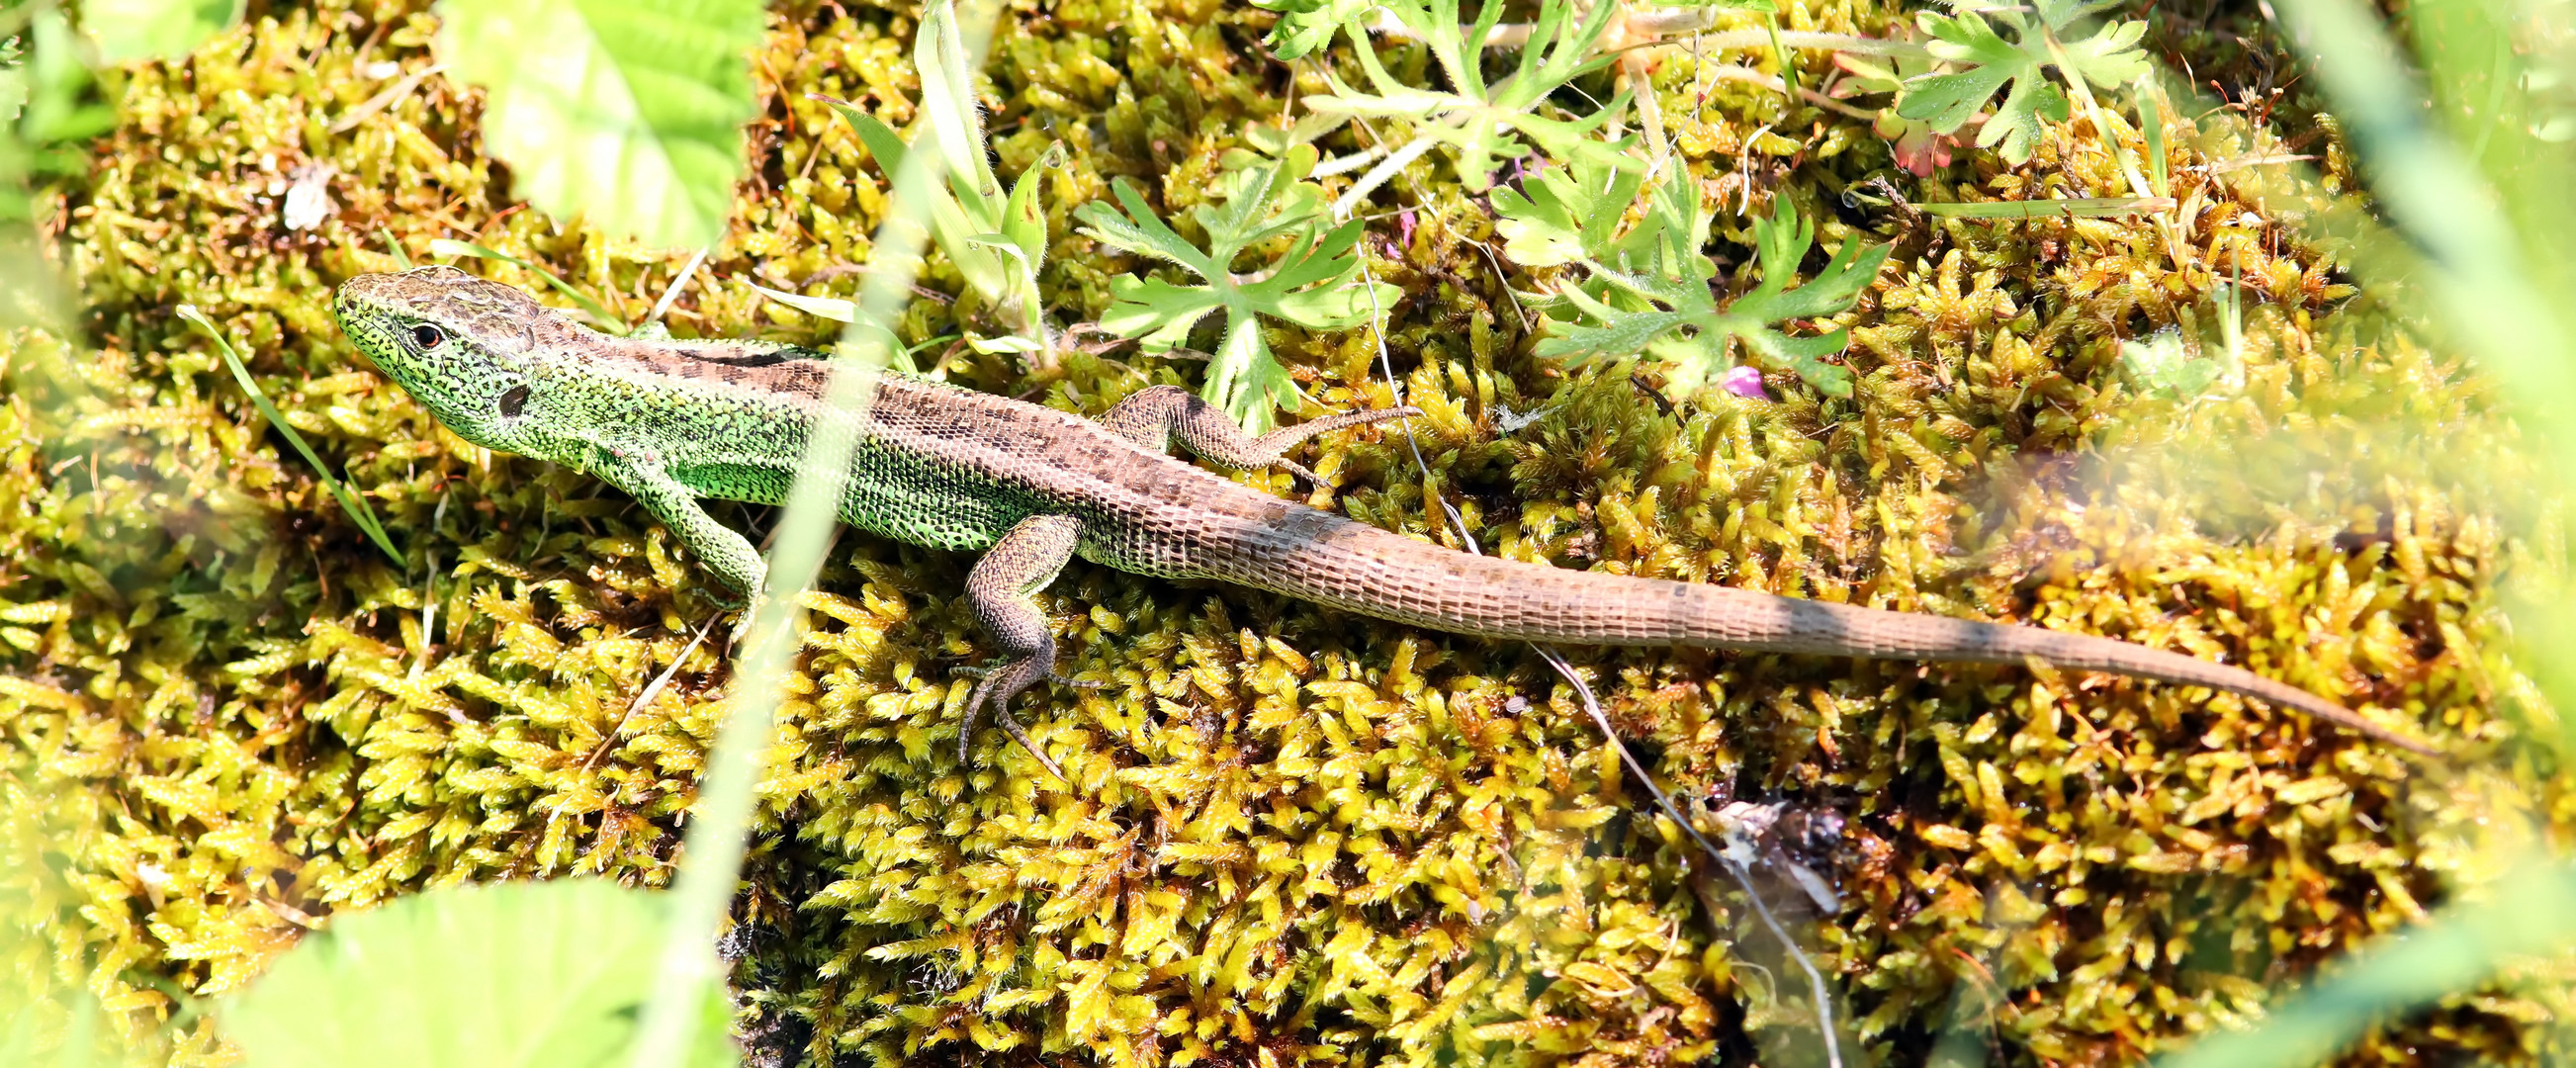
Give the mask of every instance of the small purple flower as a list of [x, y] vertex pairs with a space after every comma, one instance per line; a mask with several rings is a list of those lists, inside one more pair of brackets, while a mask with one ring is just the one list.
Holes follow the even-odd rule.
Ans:
[[1767, 401], [1771, 399], [1765, 389], [1761, 372], [1756, 368], [1748, 366], [1736, 366], [1727, 371], [1721, 378], [1720, 386], [1729, 392], [1748, 399]]
[[1399, 226], [1399, 246], [1408, 248], [1416, 226], [1416, 222], [1413, 210], [1408, 206], [1399, 211], [1397, 218]]

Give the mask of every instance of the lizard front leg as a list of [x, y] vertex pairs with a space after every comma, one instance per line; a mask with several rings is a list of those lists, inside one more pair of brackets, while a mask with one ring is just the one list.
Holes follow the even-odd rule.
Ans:
[[1422, 414], [1420, 410], [1408, 407], [1337, 414], [1288, 427], [1257, 437], [1249, 436], [1219, 408], [1176, 386], [1156, 385], [1130, 395], [1101, 416], [1100, 423], [1113, 432], [1152, 450], [1168, 451], [1176, 438], [1193, 454], [1228, 468], [1248, 470], [1277, 465], [1313, 486], [1320, 482], [1306, 467], [1283, 458], [1287, 449], [1310, 437], [1341, 428]]
[[1074, 552], [1081, 527], [1072, 516], [1043, 515], [1023, 519], [992, 546], [967, 576], [966, 593], [982, 627], [997, 644], [1005, 662], [985, 673], [970, 695], [959, 733], [959, 764], [967, 764], [978, 715], [987, 704], [1009, 736], [1059, 780], [1070, 781], [1034, 743], [1007, 709], [1013, 697], [1051, 675], [1056, 653], [1053, 635], [1033, 596], [1056, 577]]
[[748, 599], [759, 592], [765, 577], [765, 561], [745, 536], [716, 520], [704, 510], [695, 491], [669, 474], [653, 450], [628, 447], [608, 451], [594, 468], [595, 473], [632, 495], [720, 580]]

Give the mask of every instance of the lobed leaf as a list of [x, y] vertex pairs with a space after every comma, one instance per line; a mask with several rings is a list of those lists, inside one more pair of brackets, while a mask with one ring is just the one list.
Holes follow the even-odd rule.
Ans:
[[[1225, 332], [1200, 393], [1257, 433], [1275, 424], [1275, 412], [1297, 406], [1297, 390], [1262, 338], [1258, 318], [1265, 316], [1313, 329], [1343, 329], [1369, 320], [1374, 310], [1396, 299], [1394, 286], [1349, 286], [1359, 267], [1355, 249], [1363, 224], [1355, 219], [1318, 234], [1323, 218], [1320, 192], [1298, 178], [1313, 163], [1311, 150], [1286, 160], [1244, 164], [1226, 179], [1222, 204], [1197, 208], [1194, 215], [1209, 236], [1205, 251], [1189, 243], [1154, 213], [1135, 184], [1121, 177], [1111, 187], [1117, 206], [1095, 201], [1075, 210], [1086, 235], [1113, 247], [1175, 264], [1200, 279], [1195, 285], [1154, 278], [1121, 277], [1112, 281], [1113, 305], [1098, 324], [1106, 331], [1139, 340], [1146, 352], [1162, 352], [1185, 346], [1192, 327], [1220, 307], [1226, 312]], [[1243, 252], [1283, 235], [1290, 237], [1290, 249], [1267, 271], [1238, 276], [1231, 267]]]
[[1839, 328], [1817, 337], [1792, 337], [1772, 324], [1834, 314], [1848, 308], [1876, 276], [1893, 247], [1884, 244], [1864, 249], [1858, 240], [1846, 242], [1816, 278], [1795, 289], [1787, 288], [1814, 239], [1814, 225], [1800, 218], [1786, 197], [1777, 197], [1773, 216], [1754, 225], [1760, 281], [1721, 310], [1708, 289], [1715, 267], [1699, 250], [1706, 236], [1706, 218], [1698, 208], [1696, 191], [1670, 182], [1656, 192], [1655, 206], [1637, 228], [1614, 243], [1629, 270], [1618, 270], [1586, 257], [1599, 293], [1575, 285], [1559, 291], [1573, 318], [1549, 320], [1551, 336], [1541, 342], [1537, 354], [1576, 363], [1648, 353], [1671, 365], [1674, 384], [1688, 390], [1709, 379], [1725, 355], [1725, 338], [1737, 338], [1766, 365], [1793, 370], [1820, 392], [1841, 397], [1853, 389], [1849, 371], [1825, 361], [1846, 347], [1848, 332]]
[[[1963, 10], [1954, 16], [1925, 11], [1917, 24], [1934, 39], [1926, 46], [1934, 57], [1965, 69], [1920, 75], [1907, 80], [1895, 111], [1900, 118], [1924, 122], [1936, 133], [1956, 132], [1982, 109], [2000, 88], [2006, 95], [1978, 134], [1977, 145], [1997, 149], [2012, 164], [2028, 161], [2048, 122], [2063, 122], [2070, 112], [2066, 93], [2046, 78], [2043, 67], [2059, 66], [2063, 75], [2106, 88], [2136, 79], [2148, 68], [2137, 47], [2144, 24], [2130, 20], [2106, 26], [2081, 42], [2061, 43], [2053, 33], [2095, 7], [2060, 2], [2044, 9], [2041, 23], [2032, 26], [2014, 9], [1992, 10], [1993, 23], [1975, 10]], [[2018, 40], [2006, 41], [1996, 25], [2012, 27]]]
[[1141, 192], [1131, 180], [1121, 177], [1113, 180], [1111, 193], [1119, 205], [1115, 207], [1095, 201], [1075, 208], [1075, 217], [1085, 225], [1083, 233], [1112, 246], [1139, 255], [1166, 260], [1204, 278], [1223, 273], [1223, 265], [1213, 265], [1210, 259], [1161, 220], [1145, 201]]
[[[1332, 92], [1307, 99], [1310, 109], [1326, 115], [1411, 119], [1415, 138], [1449, 148], [1459, 183], [1471, 193], [1486, 190], [1500, 162], [1523, 157], [1533, 147], [1561, 159], [1585, 154], [1602, 160], [1625, 152], [1629, 141], [1606, 144], [1592, 135], [1627, 106], [1624, 92], [1605, 108], [1576, 120], [1540, 113], [1550, 96], [1577, 78], [1608, 65], [1615, 57], [1601, 47], [1620, 5], [1595, 4], [1578, 20], [1568, 0], [1544, 0], [1509, 76], [1489, 84], [1482, 71], [1483, 48], [1502, 14], [1502, 5], [1486, 4], [1474, 24], [1460, 25], [1456, 0], [1389, 0], [1380, 7], [1428, 49], [1451, 85], [1445, 90], [1411, 86], [1388, 72], [1362, 30], [1353, 25], [1354, 54], [1372, 91], [1358, 91], [1329, 70], [1324, 73]], [[1349, 205], [1374, 188], [1366, 179], [1343, 196]], [[1372, 172], [1370, 179], [1381, 182], [1392, 175]]]
[[1280, 13], [1280, 17], [1264, 40], [1278, 60], [1292, 60], [1303, 57], [1328, 44], [1335, 33], [1377, 6], [1376, 0], [1253, 0], [1256, 7]]

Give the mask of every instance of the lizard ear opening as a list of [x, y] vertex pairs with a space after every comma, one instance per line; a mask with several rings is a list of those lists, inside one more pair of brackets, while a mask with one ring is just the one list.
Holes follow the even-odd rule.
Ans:
[[511, 387], [498, 398], [499, 413], [506, 418], [515, 419], [519, 417], [531, 392], [529, 387], [523, 384]]

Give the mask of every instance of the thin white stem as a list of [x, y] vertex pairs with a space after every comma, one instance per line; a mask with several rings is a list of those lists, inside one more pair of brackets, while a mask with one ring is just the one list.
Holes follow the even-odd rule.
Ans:
[[708, 250], [702, 246], [692, 256], [665, 290], [650, 312], [645, 321], [649, 323], [659, 321], [666, 313], [708, 255]]
[[437, 602], [436, 595], [436, 580], [439, 568], [436, 549], [427, 551], [421, 622], [422, 646], [407, 674], [407, 681], [416, 682], [422, 674], [434, 644]]
[[710, 617], [666, 669], [651, 681], [630, 704], [618, 721], [581, 764], [582, 770], [588, 771], [608, 752], [614, 748], [618, 739], [633, 715], [652, 701], [667, 685], [716, 624], [718, 617]]
[[[1828, 1068], [1842, 1068], [1843, 1063], [1834, 1027], [1829, 988], [1818, 968], [1777, 919], [1750, 880], [1749, 872], [1704, 836], [1655, 781], [1614, 730], [1591, 688], [1553, 646], [1532, 642], [1531, 647], [1576, 690], [1586, 710], [1628, 769], [1648, 791], [1659, 807], [1702, 851], [1725, 867], [1743, 889], [1764, 924], [1808, 976], [1821, 1034], [1826, 1047]], [[1383, 337], [1383, 309], [1377, 306], [1373, 276], [1364, 253], [1361, 258], [1363, 282], [1372, 300], [1371, 332], [1380, 367], [1390, 387], [1391, 398], [1399, 407], [1404, 402]], [[1481, 556], [1481, 546], [1466, 526], [1463, 515], [1444, 496], [1436, 498], [1463, 550]], [[1434, 483], [1407, 416], [1398, 420], [1426, 489]]]
[[443, 62], [414, 71], [346, 113], [327, 128], [327, 132], [335, 134], [345, 132], [400, 100], [427, 78], [441, 73], [447, 68]]
[[1436, 140], [1428, 136], [1419, 136], [1390, 154], [1358, 179], [1332, 207], [1336, 218], [1347, 218], [1368, 195], [1412, 162], [1418, 159], [1436, 144]]
[[1384, 145], [1378, 144], [1361, 151], [1319, 162], [1309, 173], [1309, 177], [1318, 179], [1337, 175], [1357, 170], [1382, 157], [1385, 153]]
[[[1782, 79], [1750, 67], [1733, 65], [1704, 68], [1703, 72], [1712, 81], [1742, 81], [1784, 93], [1788, 87]], [[1876, 112], [1856, 107], [1842, 100], [1814, 90], [1801, 87], [1798, 94], [1809, 102], [1854, 118], [1872, 120], [1878, 116]]]

